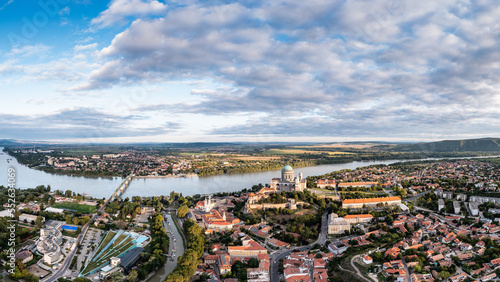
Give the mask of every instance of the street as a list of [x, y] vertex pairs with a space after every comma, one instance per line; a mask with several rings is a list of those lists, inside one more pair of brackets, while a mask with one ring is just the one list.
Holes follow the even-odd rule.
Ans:
[[[83, 227], [81, 232], [78, 236], [76, 240], [76, 246], [72, 252], [67, 256], [62, 264], [56, 272], [51, 275], [45, 280], [42, 281], [46, 282], [50, 282], [55, 281], [59, 278], [65, 276], [66, 272], [68, 269], [72, 261], [74, 256], [78, 250], [78, 246], [82, 241], [83, 240], [90, 225], [97, 217], [97, 213], [94, 213], [90, 220]], [[103, 205], [98, 211], [103, 212], [105, 208], [108, 201], [105, 201]]]
[[[285, 258], [291, 254], [291, 250], [278, 250], [271, 253], [270, 252], [271, 267], [270, 272], [271, 270], [271, 281], [280, 281], [279, 264], [280, 259]], [[327, 233], [328, 229], [328, 214], [329, 213], [325, 212], [322, 217], [321, 231], [316, 241], [308, 245], [295, 248], [293, 249], [301, 251], [311, 250], [309, 249], [316, 244], [324, 245], [326, 242]]]

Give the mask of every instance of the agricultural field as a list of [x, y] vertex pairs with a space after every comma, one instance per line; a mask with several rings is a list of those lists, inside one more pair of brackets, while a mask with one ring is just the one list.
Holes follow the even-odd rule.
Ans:
[[266, 161], [279, 159], [282, 157], [280, 156], [251, 156], [241, 155], [238, 155], [230, 157], [231, 159], [249, 161]]
[[287, 155], [308, 154], [319, 154], [326, 153], [330, 155], [340, 155], [355, 154], [353, 153], [348, 152], [328, 151], [316, 151], [312, 150], [296, 149], [270, 149], [263, 152], [263, 154], [270, 155]]
[[93, 213], [96, 211], [96, 207], [95, 206], [80, 204], [73, 202], [61, 202], [63, 203], [58, 203], [53, 205], [52, 207], [56, 208], [67, 209], [73, 210], [77, 212], [82, 213], [88, 214], [89, 213]]

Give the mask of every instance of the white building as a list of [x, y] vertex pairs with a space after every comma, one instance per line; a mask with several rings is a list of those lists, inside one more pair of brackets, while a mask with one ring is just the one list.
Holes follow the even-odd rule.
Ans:
[[467, 199], [467, 195], [465, 194], [457, 194], [456, 197], [457, 200], [462, 201], [466, 201]]
[[61, 214], [64, 212], [64, 209], [49, 207], [48, 207], [44, 210], [47, 212], [49, 212]]
[[222, 198], [213, 200], [211, 196], [211, 194], [207, 197], [202, 201], [197, 201], [199, 202], [195, 205], [195, 209], [209, 213], [212, 209], [215, 209], [221, 205], [226, 203], [227, 202], [225, 198]]
[[442, 199], [438, 199], [438, 211], [440, 211], [444, 208], [445, 204], [444, 206], [444, 200]]
[[346, 251], [347, 249], [347, 247], [345, 245], [341, 244], [336, 244], [332, 243], [328, 245], [328, 249], [333, 253], [336, 255], [338, 255]]
[[328, 234], [342, 234], [346, 231], [350, 231], [351, 227], [350, 223], [345, 219], [344, 218], [338, 217], [338, 215], [334, 213], [332, 213], [329, 218], [328, 225]]
[[60, 260], [61, 256], [60, 244], [62, 243], [62, 234], [60, 230], [53, 228], [43, 228], [40, 232], [40, 237], [39, 241], [37, 245], [37, 251], [43, 255], [43, 259], [47, 264], [51, 265]]
[[273, 178], [270, 182], [270, 188], [275, 188], [277, 193], [286, 192], [291, 192], [296, 191], [298, 192], [303, 191], [306, 187], [306, 180], [301, 173], [295, 178], [293, 169], [289, 164], [283, 167], [281, 174], [281, 178]]
[[[19, 221], [22, 222], [32, 223], [36, 223], [37, 216], [35, 215], [26, 214], [22, 213], [24, 214], [19, 215]], [[42, 218], [42, 222], [46, 219]]]
[[469, 207], [470, 211], [473, 216], [477, 216], [479, 213], [479, 204], [475, 202], [469, 202]]
[[453, 201], [453, 206], [455, 215], [456, 214], [460, 214], [460, 202], [456, 201]]

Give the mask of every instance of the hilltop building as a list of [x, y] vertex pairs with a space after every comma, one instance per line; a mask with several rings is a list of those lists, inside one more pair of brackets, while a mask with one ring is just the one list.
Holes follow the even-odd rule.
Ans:
[[270, 182], [270, 188], [275, 189], [277, 193], [286, 192], [292, 192], [296, 191], [297, 192], [304, 191], [306, 187], [306, 180], [301, 173], [297, 176], [294, 175], [293, 169], [289, 164], [283, 167], [281, 174], [281, 178], [273, 178]]

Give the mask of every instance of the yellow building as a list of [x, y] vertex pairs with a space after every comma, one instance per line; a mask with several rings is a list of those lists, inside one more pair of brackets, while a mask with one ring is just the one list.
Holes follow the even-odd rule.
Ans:
[[356, 215], [348, 215], [344, 216], [344, 218], [348, 223], [352, 224], [365, 223], [370, 222], [373, 218], [374, 217], [370, 214], [358, 214]]
[[228, 246], [228, 252], [231, 257], [258, 257], [260, 253], [261, 254], [267, 254], [267, 249], [263, 247], [258, 243], [251, 239], [247, 237], [241, 241], [243, 246]]
[[391, 197], [372, 198], [358, 199], [348, 199], [343, 201], [342, 204], [342, 208], [363, 208], [363, 206], [369, 207], [373, 207], [378, 205], [379, 204], [386, 205], [384, 204], [391, 205], [396, 205], [401, 204], [401, 200], [398, 196], [395, 196]]

